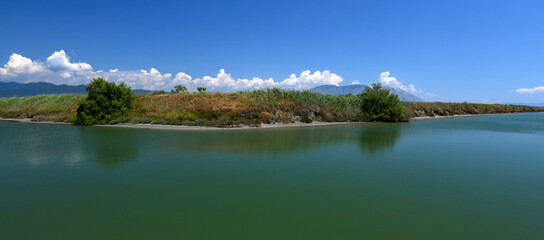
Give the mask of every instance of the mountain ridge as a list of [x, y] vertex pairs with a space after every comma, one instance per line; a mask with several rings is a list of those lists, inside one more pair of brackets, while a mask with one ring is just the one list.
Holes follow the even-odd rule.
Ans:
[[[361, 93], [365, 89], [366, 85], [358, 84], [354, 84], [350, 85], [339, 86], [331, 85], [323, 85], [315, 87], [310, 89], [310, 91], [319, 92], [319, 93], [336, 95], [353, 94], [355, 95]], [[402, 90], [397, 88], [393, 88], [385, 86], [384, 88], [390, 89], [392, 93], [397, 94], [402, 102], [403, 101], [420, 102], [424, 102], [424, 100], [414, 95]]]
[[[70, 85], [62, 84], [60, 85], [44, 82], [20, 83], [14, 82], [0, 82], [0, 98], [19, 97], [24, 97], [48, 94], [86, 94], [85, 85]], [[308, 89], [311, 91], [326, 94], [338, 95], [353, 94], [357, 94], [363, 91], [366, 85], [356, 84], [351, 85], [338, 86], [332, 85], [323, 85]], [[390, 92], [397, 94], [401, 101], [409, 101], [420, 102], [425, 101], [420, 98], [413, 95], [405, 91], [398, 89], [386, 87], [392, 91]], [[132, 92], [139, 93], [147, 93], [154, 92], [149, 90], [136, 89]]]
[[[0, 82], [0, 98], [19, 97], [23, 97], [39, 95], [50, 94], [86, 94], [85, 85], [68, 85], [62, 84], [60, 85], [44, 82], [20, 83], [14, 82]], [[138, 89], [133, 90], [134, 93], [149, 93], [153, 91]]]

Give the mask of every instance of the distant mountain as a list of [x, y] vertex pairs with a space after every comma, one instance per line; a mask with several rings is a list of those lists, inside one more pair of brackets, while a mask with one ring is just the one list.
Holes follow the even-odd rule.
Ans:
[[312, 88], [310, 91], [326, 94], [336, 95], [355, 94], [353, 95], [358, 94], [364, 90], [366, 86], [366, 85], [355, 84], [355, 85], [338, 86], [332, 85], [323, 85]]
[[414, 95], [403, 90], [397, 88], [385, 87], [386, 88], [391, 90], [391, 92], [398, 95], [400, 100], [403, 101], [420, 102], [424, 102], [424, 100]]
[[[319, 93], [335, 95], [349, 94], [353, 94], [355, 95], [361, 93], [365, 89], [366, 85], [355, 84], [353, 85], [340, 86], [330, 85], [323, 85], [310, 89], [310, 91], [319, 92]], [[423, 102], [424, 100], [414, 95], [400, 89], [395, 88], [385, 87], [391, 90], [391, 92], [398, 95], [401, 101], [406, 101]]]
[[[71, 85], [57, 85], [49, 83], [44, 82], [28, 83], [4, 82], [0, 82], [0, 98], [11, 97], [17, 97], [32, 96], [46, 94], [86, 94], [85, 85], [69, 86]], [[148, 93], [153, 91], [143, 90], [133, 90], [133, 92], [138, 93]]]

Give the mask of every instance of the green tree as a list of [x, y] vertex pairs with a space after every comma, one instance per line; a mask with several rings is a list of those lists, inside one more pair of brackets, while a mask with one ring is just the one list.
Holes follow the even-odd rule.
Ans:
[[402, 105], [397, 95], [391, 93], [389, 89], [382, 88], [380, 83], [374, 83], [371, 88], [367, 86], [363, 92], [359, 95], [362, 99], [361, 109], [362, 111], [364, 121], [398, 122], [404, 122], [409, 120], [408, 114]]
[[206, 87], [197, 87], [198, 92], [205, 92], [206, 91]]
[[171, 90], [171, 93], [174, 94], [184, 92], [188, 91], [187, 90], [187, 88], [185, 86], [181, 85], [177, 85], [173, 87], [175, 88]]
[[131, 89], [123, 83], [117, 85], [114, 83], [105, 81], [103, 78], [96, 78], [86, 85], [87, 98], [78, 105], [76, 118], [73, 120], [73, 124], [80, 125], [106, 124], [119, 117], [127, 115], [133, 107], [135, 100], [135, 96]]
[[166, 91], [162, 90], [158, 90], [160, 91], [155, 91], [150, 93], [150, 95], [158, 95], [167, 94]]

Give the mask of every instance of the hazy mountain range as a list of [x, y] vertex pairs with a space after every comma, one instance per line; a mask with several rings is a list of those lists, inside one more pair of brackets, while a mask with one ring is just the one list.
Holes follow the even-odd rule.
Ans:
[[[310, 89], [310, 91], [319, 92], [319, 93], [336, 95], [349, 94], [353, 94], [355, 95], [361, 93], [365, 89], [366, 85], [355, 84], [353, 85], [340, 86], [330, 85], [323, 85]], [[407, 92], [400, 89], [395, 88], [385, 87], [391, 90], [391, 92], [398, 95], [401, 101], [423, 102], [424, 100], [412, 94]]]
[[[30, 83], [0, 82], [0, 98], [11, 97], [19, 97], [32, 96], [46, 94], [82, 94], [86, 93], [85, 85], [78, 85], [74, 86], [70, 85], [59, 85], [43, 82]], [[337, 95], [346, 94], [357, 94], [363, 91], [366, 86], [364, 85], [356, 84], [354, 85], [339, 86], [329, 85], [323, 85], [309, 89], [312, 91], [327, 94]], [[389, 88], [393, 93], [397, 94], [402, 101], [423, 101], [423, 100], [405, 91], [399, 89]], [[148, 93], [153, 91], [137, 89], [132, 91], [136, 93]]]
[[[85, 85], [78, 85], [74, 86], [68, 85], [57, 85], [49, 83], [44, 82], [28, 83], [4, 82], [0, 82], [0, 98], [11, 97], [19, 97], [32, 96], [46, 94], [82, 94], [86, 93]], [[137, 89], [132, 92], [139, 93], [148, 93], [153, 91], [145, 90], [141, 90]]]

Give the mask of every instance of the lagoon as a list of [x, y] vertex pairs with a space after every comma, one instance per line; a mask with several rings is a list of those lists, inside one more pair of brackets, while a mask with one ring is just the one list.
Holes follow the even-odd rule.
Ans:
[[544, 113], [518, 114], [424, 120], [398, 124], [365, 123], [333, 126], [237, 130], [233, 131], [188, 131], [71, 126], [7, 122], [0, 122], [0, 239], [345, 239], [544, 239], [544, 156]]

